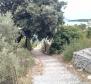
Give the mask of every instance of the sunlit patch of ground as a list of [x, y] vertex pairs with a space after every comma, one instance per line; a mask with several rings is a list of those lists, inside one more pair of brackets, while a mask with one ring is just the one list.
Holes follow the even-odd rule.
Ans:
[[32, 69], [32, 75], [41, 75], [43, 70], [43, 66], [41, 60], [36, 58], [35, 59], [35, 64], [33, 68]]

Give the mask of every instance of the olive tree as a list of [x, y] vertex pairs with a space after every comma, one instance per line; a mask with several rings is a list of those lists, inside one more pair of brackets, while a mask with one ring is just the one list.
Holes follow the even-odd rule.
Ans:
[[59, 2], [58, 0], [1, 0], [0, 4], [1, 8], [0, 7], [1, 12], [11, 11], [13, 16], [13, 18], [12, 18], [14, 21], [15, 25], [16, 25], [22, 29], [24, 33], [22, 34], [25, 35], [27, 39], [26, 40], [26, 44], [28, 40], [29, 41], [30, 38], [31, 40], [34, 36], [35, 35], [37, 36], [39, 40], [43, 40], [41, 39], [46, 38], [51, 39], [55, 33], [56, 31], [57, 33], [58, 27], [56, 27], [60, 24], [61, 26], [64, 22], [63, 21], [63, 17], [62, 6], [63, 8], [66, 4], [66, 3], [62, 1], [63, 2]]

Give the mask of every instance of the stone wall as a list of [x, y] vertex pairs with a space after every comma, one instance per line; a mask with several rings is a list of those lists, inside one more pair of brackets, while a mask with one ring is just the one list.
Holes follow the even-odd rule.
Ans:
[[88, 48], [81, 50], [73, 53], [73, 57], [72, 61], [75, 67], [86, 71], [90, 73], [91, 73], [91, 48]]

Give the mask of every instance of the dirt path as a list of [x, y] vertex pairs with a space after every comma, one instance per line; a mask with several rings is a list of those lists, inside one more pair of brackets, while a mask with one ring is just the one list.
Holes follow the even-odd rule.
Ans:
[[38, 71], [38, 69], [40, 74], [33, 74], [32, 84], [89, 84], [87, 83], [82, 83], [82, 81], [80, 81], [78, 77], [70, 72], [65, 66], [64, 63], [59, 62], [58, 59], [55, 58], [51, 56], [46, 55], [42, 53], [41, 52], [39, 49], [34, 49], [34, 51], [32, 52], [35, 57], [35, 58], [37, 61], [38, 64], [39, 62], [39, 67], [38, 67], [32, 70], [34, 71], [34, 70]]

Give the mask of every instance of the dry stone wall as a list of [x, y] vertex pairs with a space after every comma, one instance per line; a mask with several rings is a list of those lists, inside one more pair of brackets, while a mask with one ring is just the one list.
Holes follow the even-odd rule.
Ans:
[[86, 71], [90, 73], [91, 73], [91, 48], [88, 48], [81, 50], [73, 53], [73, 57], [72, 61], [75, 67]]

